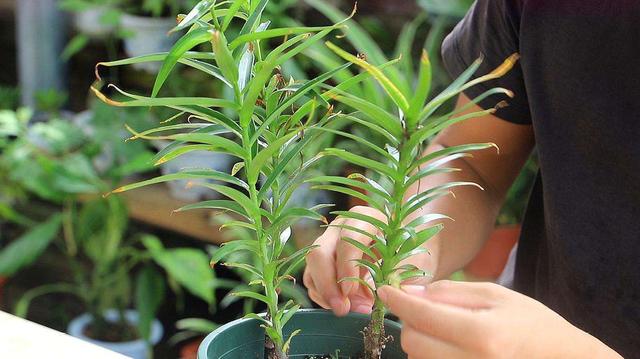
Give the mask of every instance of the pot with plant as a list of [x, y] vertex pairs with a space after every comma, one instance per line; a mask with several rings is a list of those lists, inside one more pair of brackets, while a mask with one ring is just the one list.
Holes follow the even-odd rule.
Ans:
[[[147, 358], [150, 346], [162, 337], [162, 326], [153, 316], [164, 298], [164, 276], [156, 269], [158, 265], [165, 269], [172, 279], [212, 304], [213, 294], [210, 290], [213, 274], [209, 268], [207, 254], [191, 249], [163, 249], [156, 239], [145, 235], [130, 233], [126, 206], [121, 198], [100, 196], [131, 171], [138, 172], [146, 168], [150, 154], [141, 143], [125, 145], [118, 133], [120, 126], [114, 123], [95, 124], [93, 136], [86, 136], [82, 130], [68, 121], [52, 120], [25, 127], [18, 133], [11, 150], [5, 153], [11, 180], [21, 182], [29, 194], [51, 202], [60, 208], [60, 212], [54, 215], [62, 233], [54, 233], [53, 240], [59, 238], [71, 275], [68, 281], [47, 284], [31, 289], [16, 303], [15, 313], [25, 317], [34, 298], [53, 293], [69, 294], [78, 298], [87, 312], [68, 324], [70, 334], [136, 358]], [[107, 144], [114, 149], [112, 161], [101, 173], [94, 165], [94, 159]], [[40, 230], [39, 236], [29, 243], [41, 245], [45, 240]], [[32, 142], [28, 132], [35, 132], [39, 138], [37, 143]], [[183, 273], [186, 268], [191, 269], [187, 275]], [[135, 305], [136, 311], [128, 309]]]
[[[121, 19], [121, 23], [124, 39], [124, 48], [127, 55], [132, 57], [168, 51], [179, 37], [178, 33], [169, 33], [176, 24], [176, 15], [186, 9], [190, 9], [194, 2], [190, 0], [121, 0], [120, 7], [123, 12]], [[149, 62], [134, 63], [134, 68], [151, 72], [156, 72], [160, 67], [159, 63]]]
[[[202, 149], [230, 154], [238, 159], [230, 174], [208, 169], [188, 170], [119, 188], [115, 193], [169, 180], [207, 178], [228, 184], [200, 184], [229, 198], [193, 204], [190, 208], [220, 209], [234, 214], [236, 219], [225, 223], [225, 227], [236, 226], [248, 229], [252, 234], [252, 239], [231, 241], [215, 253], [212, 263], [216, 263], [231, 253], [242, 250], [255, 253], [258, 263], [225, 262], [226, 266], [250, 272], [257, 278], [246, 285], [258, 289], [233, 292], [235, 296], [250, 298], [267, 306], [267, 313], [261, 316], [250, 312], [245, 319], [220, 328], [202, 345], [200, 356], [211, 358], [244, 358], [258, 356], [265, 352], [269, 358], [286, 358], [288, 353], [334, 353], [337, 340], [344, 351], [355, 351], [354, 322], [363, 321], [365, 317], [337, 318], [327, 312], [299, 311], [300, 305], [292, 301], [280, 303], [282, 284], [292, 279], [291, 272], [303, 262], [311, 247], [305, 247], [289, 255], [285, 254], [284, 248], [291, 235], [291, 227], [299, 218], [324, 219], [314, 211], [322, 207], [304, 208], [286, 206], [294, 191], [305, 178], [306, 169], [314, 163], [317, 157], [301, 158], [302, 149], [322, 134], [319, 130], [335, 116], [327, 102], [331, 95], [319, 92], [320, 85], [346, 66], [335, 69], [304, 82], [286, 81], [278, 67], [343, 25], [269, 29], [269, 22], [260, 19], [268, 0], [248, 3], [244, 1], [214, 4], [204, 1], [181, 22], [176, 29], [190, 28], [189, 32], [178, 41], [166, 58], [158, 75], [151, 97], [143, 97], [118, 91], [131, 99], [124, 102], [113, 101], [94, 88], [98, 97], [116, 106], [165, 106], [191, 114], [192, 120], [189, 124], [169, 125], [135, 134], [139, 138], [172, 140], [173, 144], [158, 154], [156, 163], [163, 163], [190, 151]], [[226, 84], [234, 94], [232, 99], [200, 98], [162, 98], [157, 96], [165, 80], [177, 62], [197, 68]], [[240, 31], [233, 37], [229, 27], [236, 17], [242, 22]], [[187, 52], [196, 46], [208, 42], [213, 52]], [[337, 86], [344, 89], [367, 78], [365, 74]], [[267, 41], [284, 38], [283, 42], [273, 49], [267, 49]], [[129, 64], [145, 60], [138, 58], [118, 63]], [[390, 324], [389, 329], [398, 333], [398, 325]], [[320, 332], [328, 336], [322, 340], [316, 340]], [[261, 176], [266, 179], [259, 187]]]
[[[115, 89], [130, 100], [114, 102], [94, 87], [93, 92], [104, 101], [116, 106], [167, 106], [201, 121], [184, 124], [164, 126], [134, 134], [137, 138], [173, 140], [173, 144], [158, 154], [156, 163], [163, 163], [190, 151], [203, 149], [227, 153], [239, 159], [230, 174], [208, 169], [189, 170], [117, 188], [114, 193], [172, 180], [206, 178], [224, 182], [228, 185], [202, 184], [230, 199], [201, 202], [188, 208], [218, 209], [232, 213], [239, 219], [226, 222], [224, 227], [239, 226], [250, 231], [253, 238], [232, 240], [215, 252], [212, 263], [217, 263], [236, 251], [250, 251], [258, 257], [258, 263], [224, 262], [226, 266], [251, 272], [256, 279], [247, 284], [260, 290], [234, 292], [236, 296], [254, 299], [268, 307], [264, 315], [249, 313], [245, 319], [222, 326], [207, 337], [200, 348], [200, 358], [244, 358], [263, 357], [280, 359], [292, 356], [312, 357], [338, 353], [343, 357], [380, 358], [382, 347], [386, 358], [405, 358], [398, 341], [387, 341], [387, 335], [399, 338], [400, 324], [384, 320], [384, 308], [377, 300], [372, 321], [368, 316], [355, 314], [341, 319], [326, 311], [304, 311], [293, 301], [280, 303], [281, 283], [292, 279], [291, 272], [314, 247], [305, 247], [290, 255], [283, 255], [283, 249], [291, 234], [291, 225], [299, 218], [325, 219], [312, 208], [287, 207], [287, 203], [296, 187], [307, 179], [306, 170], [319, 158], [334, 155], [387, 177], [389, 186], [355, 174], [352, 178], [318, 177], [310, 182], [334, 182], [339, 185], [318, 185], [323, 188], [358, 196], [388, 213], [388, 223], [365, 218], [358, 219], [372, 222], [383, 231], [384, 237], [374, 236], [374, 248], [358, 247], [375, 258], [377, 250], [384, 258], [359, 263], [370, 271], [374, 279], [372, 290], [384, 284], [398, 285], [404, 280], [423, 275], [417, 268], [400, 265], [401, 260], [420, 252], [420, 246], [441, 229], [439, 224], [422, 229], [416, 227], [447, 217], [442, 215], [423, 215], [405, 224], [406, 219], [429, 200], [449, 193], [450, 188], [471, 183], [452, 183], [434, 189], [407, 202], [402, 200], [410, 185], [427, 175], [452, 169], [441, 167], [453, 158], [462, 156], [469, 151], [490, 148], [492, 144], [467, 145], [448, 149], [416, 163], [412, 162], [428, 138], [449, 125], [487, 112], [454, 117], [459, 113], [433, 115], [445, 102], [473, 85], [498, 77], [511, 66], [513, 59], [489, 75], [470, 81], [479, 64], [475, 65], [442, 93], [427, 103], [431, 73], [429, 61], [423, 55], [418, 87], [399, 90], [380, 68], [392, 69], [396, 60], [375, 66], [332, 45], [327, 45], [340, 56], [367, 70], [329, 87], [322, 84], [351, 65], [338, 66], [310, 80], [299, 83], [285, 81], [279, 71], [281, 64], [317, 43], [335, 29], [343, 28], [343, 23], [322, 27], [299, 27], [268, 29], [269, 23], [260, 19], [267, 1], [249, 2], [238, 0], [228, 3], [213, 4], [203, 0], [175, 29], [190, 29], [165, 57], [150, 98]], [[164, 82], [177, 62], [195, 67], [225, 83], [234, 93], [233, 99], [199, 98], [165, 98], [157, 97]], [[338, 133], [386, 157], [384, 163], [337, 149], [328, 149], [310, 158], [300, 158], [301, 149], [324, 132]], [[377, 79], [393, 103], [406, 115], [401, 118], [377, 107], [375, 102], [349, 94], [353, 87], [372, 78]], [[387, 149], [326, 125], [337, 119], [345, 119], [380, 132], [388, 141]], [[334, 100], [359, 111], [352, 115], [337, 114], [327, 101]], [[243, 22], [242, 28], [235, 36], [227, 31], [235, 16]], [[352, 192], [339, 184], [365, 187], [372, 195]], [[212, 52], [188, 52], [202, 43], [211, 43]], [[267, 48], [266, 40], [284, 37], [283, 42], [272, 50]], [[506, 89], [494, 89], [483, 95], [510, 94]], [[138, 58], [117, 62], [121, 65], [149, 60]], [[367, 325], [364, 347], [360, 332]], [[336, 212], [347, 217], [356, 215], [346, 212]], [[267, 179], [258, 187], [261, 176]], [[234, 141], [220, 135], [231, 135]]]

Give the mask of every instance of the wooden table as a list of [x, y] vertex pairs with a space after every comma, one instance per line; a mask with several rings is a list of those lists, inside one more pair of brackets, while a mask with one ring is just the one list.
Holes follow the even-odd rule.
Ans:
[[108, 359], [126, 359], [127, 357], [46, 327], [0, 311], [0, 358], [23, 359], [73, 359], [77, 358]]
[[[131, 218], [145, 223], [192, 237], [196, 239], [216, 244], [220, 244], [233, 239], [228, 233], [219, 229], [219, 225], [214, 222], [217, 211], [211, 210], [197, 210], [173, 213], [174, 210], [191, 203], [173, 198], [165, 185], [159, 184], [129, 191], [121, 194], [126, 200]], [[293, 230], [295, 240], [298, 246], [310, 244], [323, 232], [319, 222], [306, 226], [296, 226]]]
[[159, 184], [133, 190], [119, 194], [125, 198], [128, 206], [130, 218], [155, 226], [183, 234], [197, 239], [216, 244], [220, 244], [231, 239], [227, 235], [219, 230], [219, 225], [214, 224], [213, 217], [216, 212], [209, 210], [197, 210], [181, 212], [173, 212], [173, 211], [190, 203], [173, 198], [170, 194], [168, 189], [165, 185]]

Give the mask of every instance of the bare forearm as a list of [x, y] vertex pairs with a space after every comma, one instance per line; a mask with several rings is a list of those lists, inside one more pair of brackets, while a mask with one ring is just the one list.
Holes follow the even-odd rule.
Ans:
[[[484, 190], [474, 187], [459, 187], [452, 190], [452, 195], [441, 198], [430, 203], [414, 214], [416, 216], [429, 213], [439, 213], [444, 214], [454, 219], [455, 223], [445, 223], [445, 229], [434, 239], [427, 243], [429, 253], [422, 256], [421, 261], [434, 276], [434, 280], [445, 278], [466, 265], [477, 253], [492, 230], [504, 196], [495, 192], [465, 160], [459, 160], [451, 163], [451, 167], [457, 168], [462, 171], [427, 177], [412, 187], [409, 196], [444, 183], [458, 181], [472, 182], [482, 186]], [[444, 148], [441, 144], [434, 143], [428, 148], [426, 154]]]

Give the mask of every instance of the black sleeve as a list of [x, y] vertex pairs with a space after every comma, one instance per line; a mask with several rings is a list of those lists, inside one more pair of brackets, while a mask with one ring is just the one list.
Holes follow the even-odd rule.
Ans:
[[[483, 57], [483, 62], [476, 74], [481, 75], [488, 73], [497, 67], [513, 53], [519, 52], [520, 1], [514, 0], [477, 0], [466, 16], [445, 39], [442, 48], [442, 53], [446, 69], [453, 78], [457, 77], [477, 59]], [[522, 124], [531, 124], [531, 117], [525, 87], [521, 62], [518, 62], [512, 70], [500, 79], [481, 84], [465, 91], [466, 95], [471, 98], [478, 96], [485, 91], [495, 87], [503, 87], [514, 92], [515, 97], [510, 99], [493, 96], [479, 103], [482, 108], [490, 108], [495, 106], [498, 101], [506, 99], [510, 106], [498, 110], [496, 114], [500, 118], [513, 123]]]

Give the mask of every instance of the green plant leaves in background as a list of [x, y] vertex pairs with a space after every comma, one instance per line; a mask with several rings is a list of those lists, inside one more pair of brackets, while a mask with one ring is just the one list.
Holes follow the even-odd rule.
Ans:
[[6, 247], [0, 251], [0, 275], [5, 276], [11, 276], [21, 269], [34, 262], [46, 249], [52, 240], [56, 238], [59, 232], [62, 221], [62, 216], [58, 214], [54, 214], [49, 219], [42, 223], [37, 225], [21, 236], [13, 241]]
[[197, 249], [188, 248], [166, 249], [158, 239], [152, 236], [146, 236], [142, 240], [154, 261], [166, 271], [170, 277], [183, 286], [191, 293], [211, 305], [215, 304], [214, 288], [215, 280], [214, 273], [209, 264], [209, 258], [205, 253]]
[[147, 265], [137, 275], [136, 283], [135, 302], [139, 317], [138, 329], [142, 337], [146, 340], [150, 340], [151, 328], [152, 323], [155, 318], [157, 311], [162, 303], [165, 295], [165, 279], [153, 266]]

